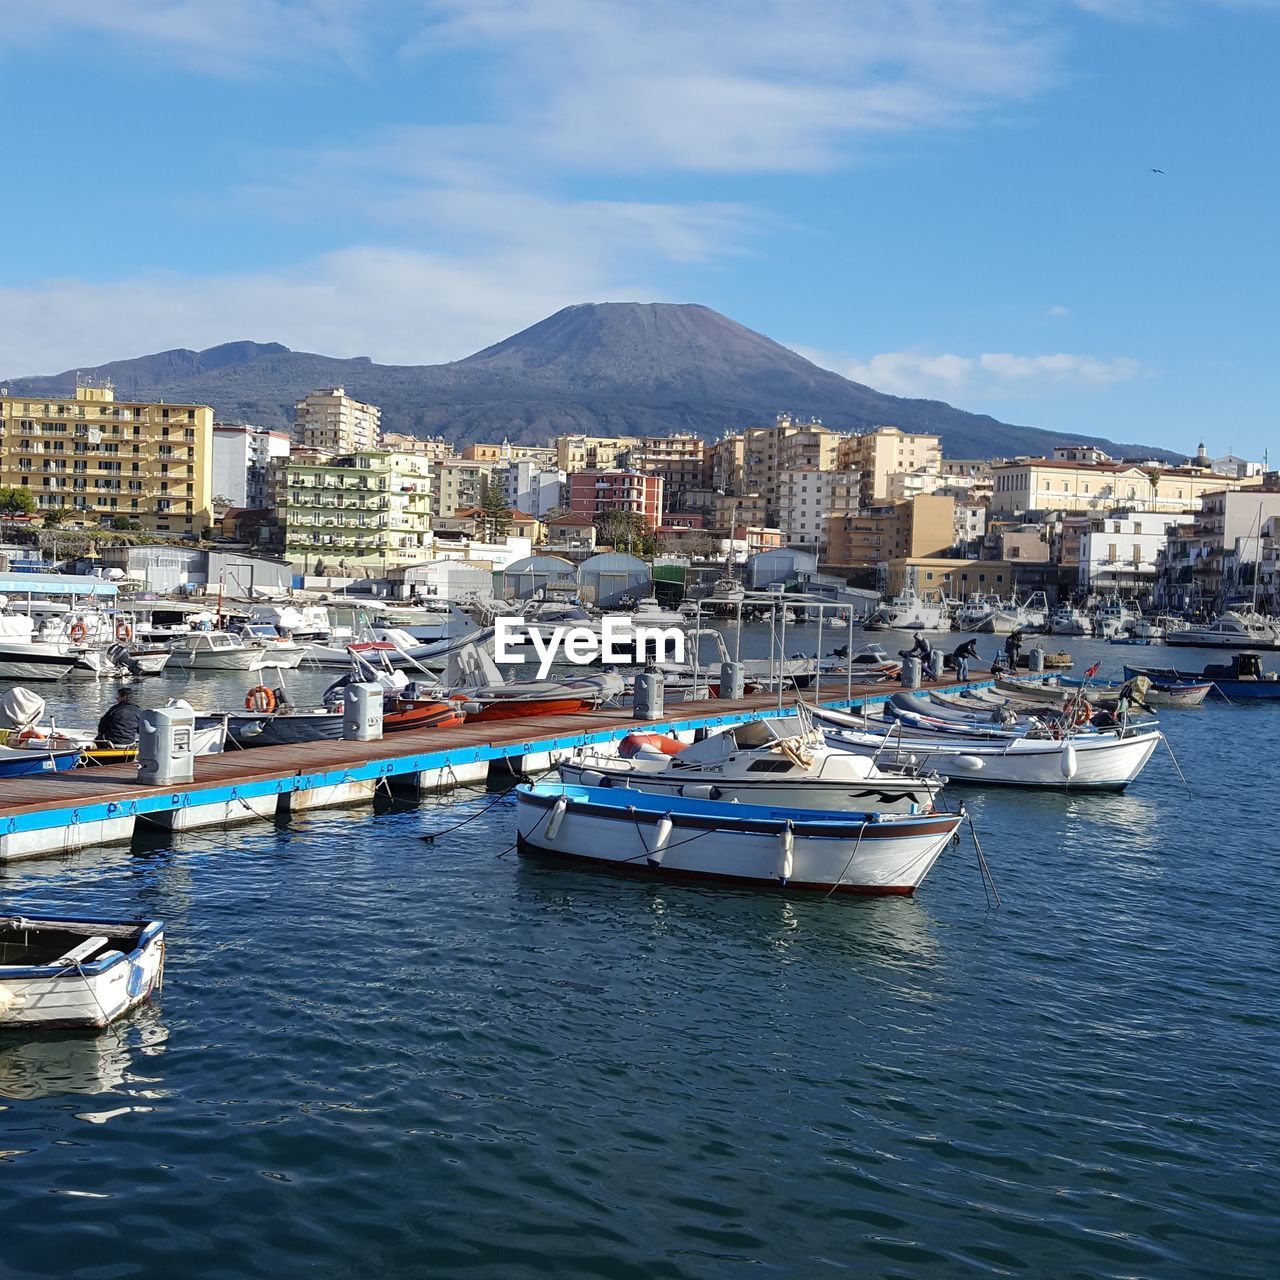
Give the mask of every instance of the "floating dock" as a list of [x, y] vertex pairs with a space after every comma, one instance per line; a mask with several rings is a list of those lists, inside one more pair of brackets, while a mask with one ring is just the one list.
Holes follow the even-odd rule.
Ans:
[[[379, 789], [421, 795], [498, 778], [510, 782], [529, 772], [540, 772], [581, 747], [607, 743], [634, 731], [683, 734], [791, 714], [801, 695], [772, 694], [729, 700], [712, 699], [671, 704], [658, 720], [637, 720], [628, 709], [466, 724], [459, 727], [395, 733], [371, 742], [340, 740], [227, 752], [195, 759], [195, 781], [177, 786], [139, 784], [136, 764], [122, 764], [0, 780], [0, 862], [67, 852], [83, 847], [131, 841], [137, 824], [177, 831], [296, 813], [316, 808], [369, 802]], [[821, 697], [823, 707], [855, 709], [884, 702], [903, 687], [879, 682], [842, 689], [840, 697]], [[930, 684], [929, 688], [953, 692], [992, 686], [992, 680]]]

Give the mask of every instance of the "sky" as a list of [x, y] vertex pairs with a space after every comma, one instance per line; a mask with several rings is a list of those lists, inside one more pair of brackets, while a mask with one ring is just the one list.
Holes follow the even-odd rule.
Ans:
[[433, 363], [462, 357], [578, 301], [701, 302], [839, 372], [892, 394], [931, 396], [1012, 422], [1183, 449], [1280, 458], [1276, 408], [1280, 111], [1280, 0], [217, 0], [0, 0], [0, 134], [6, 178], [0, 208], [0, 376], [46, 373], [164, 350], [248, 339], [391, 363]]

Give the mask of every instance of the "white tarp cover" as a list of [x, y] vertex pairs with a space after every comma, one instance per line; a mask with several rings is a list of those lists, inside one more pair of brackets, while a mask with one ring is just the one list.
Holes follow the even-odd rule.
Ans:
[[20, 730], [38, 722], [45, 710], [45, 701], [37, 693], [19, 686], [8, 689], [0, 697], [0, 728]]

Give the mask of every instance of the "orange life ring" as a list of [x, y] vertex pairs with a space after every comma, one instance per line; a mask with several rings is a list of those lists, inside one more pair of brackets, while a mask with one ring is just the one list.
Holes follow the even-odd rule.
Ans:
[[115, 630], [115, 635], [117, 640], [123, 643], [127, 643], [131, 641], [133, 637], [133, 630], [130, 624], [122, 621], [117, 624]]
[[250, 690], [246, 696], [245, 703], [246, 709], [263, 714], [272, 714], [277, 708], [277, 699], [275, 693], [269, 688], [263, 685], [259, 685]]
[[78, 644], [85, 640], [87, 633], [87, 629], [83, 622], [77, 621], [71, 627], [69, 631], [69, 635], [72, 642]]

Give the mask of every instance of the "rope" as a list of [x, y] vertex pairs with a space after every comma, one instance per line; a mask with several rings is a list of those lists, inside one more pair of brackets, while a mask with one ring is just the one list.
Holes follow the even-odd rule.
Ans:
[[435, 832], [425, 834], [420, 837], [424, 843], [431, 844], [441, 837], [457, 830], [490, 811], [520, 785], [519, 780], [509, 787], [496, 794], [494, 798], [482, 808], [454, 825]]
[[92, 984], [79, 961], [74, 961], [74, 967], [84, 981], [94, 1002], [103, 1018], [104, 1029], [110, 1030], [115, 1037], [118, 1045], [123, 1046], [124, 1042], [119, 1033], [113, 1025], [105, 1009], [99, 1001]]
[[[991, 910], [991, 900], [993, 895], [997, 909], [1003, 904], [978, 838], [972, 816], [962, 803], [959, 810], [960, 815], [967, 819], [977, 858], [984, 889], [984, 897], [987, 903], [987, 909]], [[988, 885], [991, 890], [988, 894]]]
[[1168, 738], [1162, 732], [1161, 737], [1179, 778], [1182, 782], [1188, 793], [1191, 794], [1191, 789], [1169, 743]]
[[869, 823], [865, 822], [860, 827], [854, 848], [839, 876], [832, 886], [824, 896], [828, 898], [833, 895], [847, 874], [859, 850], [862, 837]]

